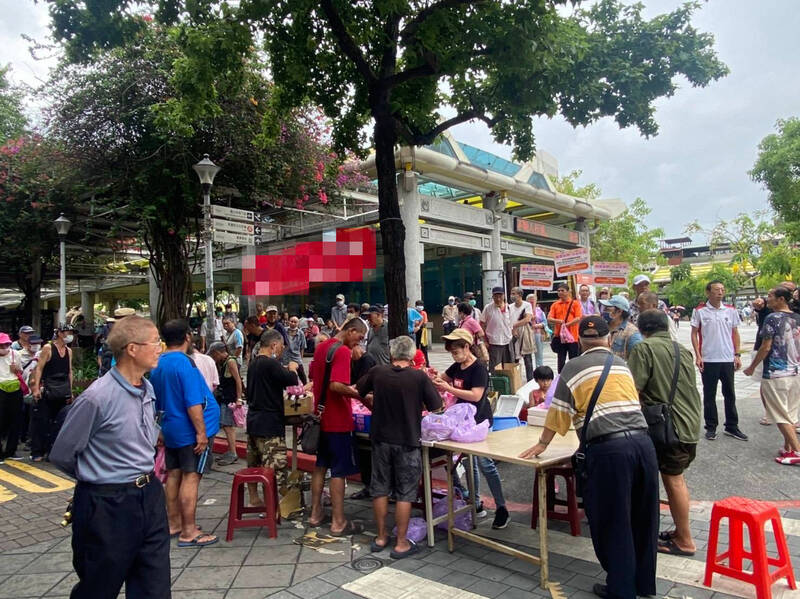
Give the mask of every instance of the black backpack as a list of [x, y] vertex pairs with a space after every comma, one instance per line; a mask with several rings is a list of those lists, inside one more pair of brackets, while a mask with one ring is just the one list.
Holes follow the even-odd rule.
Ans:
[[98, 373], [98, 376], [102, 376], [110, 370], [112, 366], [113, 355], [107, 342], [103, 342], [100, 352], [101, 352], [101, 362]]

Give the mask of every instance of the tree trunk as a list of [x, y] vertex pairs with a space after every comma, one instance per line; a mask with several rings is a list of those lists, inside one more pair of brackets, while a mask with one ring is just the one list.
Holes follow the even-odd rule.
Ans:
[[152, 243], [149, 248], [152, 273], [160, 290], [160, 299], [159, 304], [156, 308], [157, 320], [159, 327], [168, 320], [177, 319], [184, 319], [188, 317], [186, 307], [190, 300], [191, 288], [191, 275], [183, 241], [176, 235], [160, 229], [157, 225], [152, 232]]
[[394, 150], [397, 139], [394, 121], [389, 114], [389, 101], [387, 89], [378, 109], [374, 111], [375, 120], [374, 137], [378, 185], [380, 229], [384, 260], [384, 280], [386, 296], [389, 307], [389, 337], [394, 338], [408, 333], [407, 296], [405, 282], [405, 261], [404, 248], [405, 230], [401, 217], [398, 201], [396, 172], [394, 160]]

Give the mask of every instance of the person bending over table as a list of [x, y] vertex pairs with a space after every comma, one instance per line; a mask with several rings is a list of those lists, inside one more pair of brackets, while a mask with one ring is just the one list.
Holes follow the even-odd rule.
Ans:
[[[444, 373], [434, 378], [433, 382], [440, 391], [448, 391], [457, 398], [457, 403], [473, 403], [476, 408], [475, 420], [476, 424], [488, 419], [492, 424], [492, 411], [487, 397], [488, 391], [488, 373], [485, 365], [476, 359], [470, 348], [473, 344], [473, 335], [465, 329], [457, 328], [451, 334], [442, 337], [445, 341], [445, 349], [451, 353], [454, 363]], [[509, 515], [503, 494], [501, 480], [494, 461], [486, 457], [476, 457], [474, 464], [475, 498], [477, 512], [483, 512], [482, 507], [479, 503], [479, 485], [478, 468], [484, 474], [496, 504], [496, 510], [492, 528], [501, 529], [508, 525]]]
[[[364, 403], [369, 404], [372, 414], [370, 435], [372, 444], [372, 466], [371, 491], [378, 534], [371, 544], [372, 552], [381, 552], [389, 543], [390, 539], [385, 523], [388, 507], [388, 496], [393, 493], [396, 498], [395, 516], [397, 527], [397, 538], [390, 556], [394, 559], [401, 559], [418, 553], [418, 546], [406, 537], [412, 504], [416, 499], [422, 471], [421, 446], [420, 442], [422, 410], [435, 411], [442, 407], [441, 398], [425, 373], [412, 367], [412, 360], [417, 350], [413, 339], [402, 335], [390, 342], [391, 365], [375, 366], [354, 385]], [[371, 401], [367, 398], [370, 393], [373, 397]]]

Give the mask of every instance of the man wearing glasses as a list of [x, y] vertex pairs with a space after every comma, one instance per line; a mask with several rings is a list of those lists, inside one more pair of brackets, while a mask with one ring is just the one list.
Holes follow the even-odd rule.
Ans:
[[167, 598], [170, 594], [169, 534], [163, 487], [153, 473], [155, 447], [158, 437], [153, 386], [142, 376], [157, 366], [161, 347], [158, 331], [151, 321], [138, 316], [131, 316], [113, 326], [107, 341], [117, 363], [106, 376], [99, 378], [73, 403], [50, 453], [50, 461], [63, 471], [77, 480], [72, 507], [73, 534], [72, 538], [73, 562], [79, 580], [70, 595], [76, 599], [115, 599], [125, 583], [127, 598]]

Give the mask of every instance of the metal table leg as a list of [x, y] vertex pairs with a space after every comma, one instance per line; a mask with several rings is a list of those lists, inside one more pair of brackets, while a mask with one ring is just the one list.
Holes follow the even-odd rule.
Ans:
[[538, 510], [539, 554], [541, 562], [540, 565], [540, 586], [545, 589], [548, 588], [549, 572], [549, 565], [547, 539], [547, 528], [548, 524], [547, 519], [546, 472], [543, 468], [539, 473], [537, 486], [538, 500]]
[[431, 469], [430, 462], [430, 448], [424, 445], [422, 447], [423, 475], [424, 503], [425, 507], [427, 532], [427, 543], [429, 547], [433, 547], [435, 543], [434, 536], [435, 536], [433, 518]]

